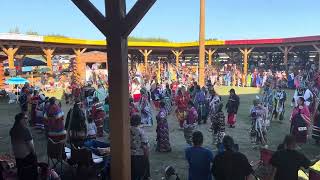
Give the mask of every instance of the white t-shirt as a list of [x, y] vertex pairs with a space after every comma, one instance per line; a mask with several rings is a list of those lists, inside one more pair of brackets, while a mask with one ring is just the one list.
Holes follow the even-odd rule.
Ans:
[[87, 127], [87, 135], [90, 136], [95, 136], [97, 133], [97, 128], [94, 122], [92, 122], [88, 124]]
[[307, 89], [304, 94], [305, 103], [308, 107], [311, 103], [311, 99], [312, 101], [313, 96], [312, 92], [308, 89]]

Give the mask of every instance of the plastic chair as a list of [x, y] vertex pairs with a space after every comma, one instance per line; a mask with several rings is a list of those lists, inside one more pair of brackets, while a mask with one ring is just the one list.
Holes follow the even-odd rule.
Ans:
[[60, 164], [60, 173], [62, 173], [62, 165], [66, 157], [64, 148], [65, 146], [65, 140], [60, 141], [56, 142], [54, 141], [50, 138], [48, 138], [47, 149], [48, 164], [50, 167], [50, 161], [52, 165], [52, 169], [55, 169], [58, 164]]

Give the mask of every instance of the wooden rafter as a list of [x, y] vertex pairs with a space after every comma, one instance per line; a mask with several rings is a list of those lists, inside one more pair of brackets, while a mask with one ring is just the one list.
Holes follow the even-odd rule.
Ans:
[[176, 56], [180, 56], [183, 52], [183, 50], [171, 50], [172, 53]]
[[208, 65], [211, 66], [212, 64], [212, 58], [213, 54], [218, 50], [216, 49], [210, 49], [212, 48], [209, 49], [205, 51], [208, 56]]
[[106, 36], [107, 36], [108, 24], [107, 18], [88, 0], [72, 0], [72, 1], [88, 18], [99, 30], [100, 32]]
[[125, 37], [129, 36], [129, 35], [136, 26], [153, 5], [156, 1], [157, 0], [138, 0], [135, 4], [131, 9], [124, 19], [122, 23], [123, 26], [122, 31], [122, 35]]
[[278, 46], [279, 50], [283, 53], [289, 53], [292, 49], [294, 46], [287, 46], [281, 47], [283, 46]]
[[320, 47], [316, 44], [314, 44], [312, 45], [317, 52], [320, 52]]
[[0, 45], [1, 48], [3, 52], [7, 55], [8, 59], [9, 68], [12, 69], [14, 69], [14, 59], [15, 55], [19, 48], [19, 46], [12, 47], [14, 46], [9, 46], [8, 48], [4, 46]]
[[141, 52], [144, 57], [145, 69], [146, 72], [148, 69], [148, 56], [151, 54], [152, 50], [148, 50], [146, 49], [144, 50], [139, 50], [140, 54]]
[[205, 51], [208, 56], [212, 56], [217, 50], [218, 49], [210, 49], [212, 48], [209, 49]]

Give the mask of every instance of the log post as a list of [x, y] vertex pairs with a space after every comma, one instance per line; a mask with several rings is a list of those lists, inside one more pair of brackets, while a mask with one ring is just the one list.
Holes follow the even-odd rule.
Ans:
[[42, 50], [44, 54], [45, 60], [46, 58], [48, 68], [50, 69], [50, 73], [51, 73], [53, 72], [52, 61], [53, 54], [55, 50], [55, 48], [46, 48], [42, 47]]
[[75, 55], [74, 64], [73, 74], [74, 80], [77, 83], [81, 83], [85, 78], [85, 66], [81, 59], [81, 55], [86, 51], [86, 48], [76, 48], [78, 49], [73, 49]]
[[16, 70], [15, 69], [14, 61], [15, 55], [19, 48], [18, 46], [14, 47], [13, 46], [9, 46], [8, 48], [4, 46], [1, 46], [2, 51], [6, 54], [8, 58], [8, 62], [10, 71], [10, 75], [12, 75], [12, 71]]
[[318, 69], [320, 72], [320, 47], [317, 46], [319, 45], [313, 44], [314, 49], [317, 51], [319, 57], [318, 61], [319, 65]]
[[144, 57], [145, 71], [146, 73], [148, 70], [148, 56], [151, 54], [152, 50], [149, 50], [149, 51], [145, 49], [146, 50], [139, 50], [139, 51]]
[[280, 49], [283, 54], [284, 52], [284, 65], [286, 66], [286, 70], [288, 67], [288, 55], [290, 51], [291, 51], [294, 46], [285, 46], [283, 47], [279, 46], [278, 48]]
[[3, 62], [0, 62], [0, 89], [4, 89], [5, 82], [4, 69]]
[[211, 49], [211, 48], [208, 50], [206, 50], [206, 54], [208, 55], [208, 66], [211, 67], [212, 65], [212, 58], [217, 49]]
[[161, 81], [161, 59], [159, 56], [158, 61], [158, 74], [157, 72], [158, 76], [157, 74], [158, 79], [158, 83], [162, 82]]
[[129, 102], [128, 75], [128, 43], [127, 39], [129, 35], [156, 1], [157, 0], [138, 0], [127, 14], [126, 9], [126, 0], [105, 0], [105, 17], [89, 0], [71, 0], [107, 38], [108, 80], [109, 84], [110, 110], [110, 132], [111, 162], [111, 179], [116, 180], [131, 180], [131, 157], [130, 153], [129, 114], [128, 106]]
[[248, 59], [249, 55], [252, 51], [254, 48], [249, 49], [246, 47], [243, 49], [239, 48], [239, 49], [243, 56], [243, 70], [242, 81], [242, 85], [245, 85], [246, 83], [246, 79], [248, 71]]
[[180, 57], [183, 52], [183, 50], [171, 50], [172, 52], [175, 56], [176, 63], [176, 67], [178, 70], [180, 62], [179, 61]]
[[205, 86], [205, 0], [200, 0], [200, 20], [199, 37], [199, 76], [198, 78], [199, 84], [201, 87]]

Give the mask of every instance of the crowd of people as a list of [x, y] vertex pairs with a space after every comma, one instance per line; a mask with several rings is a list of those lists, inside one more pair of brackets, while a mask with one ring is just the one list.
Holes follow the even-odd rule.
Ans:
[[[290, 117], [291, 123], [290, 131], [292, 135], [285, 137], [284, 148], [275, 153], [271, 163], [278, 170], [273, 173], [276, 180], [285, 177], [296, 179], [292, 174], [283, 172], [283, 162], [285, 158], [292, 158], [299, 157], [301, 161], [296, 164], [290, 171], [296, 171], [301, 167], [308, 167], [311, 163], [301, 154], [294, 150], [296, 143], [301, 144], [306, 143], [308, 132], [312, 127], [312, 136], [318, 143], [320, 139], [320, 106], [316, 107], [319, 84], [318, 80], [320, 76], [313, 73], [316, 76], [306, 75], [302, 72], [294, 77], [287, 78], [284, 72], [271, 73], [271, 71], [261, 73], [257, 70], [247, 76], [245, 85], [241, 84], [243, 78], [242, 74], [234, 75], [229, 71], [222, 80], [220, 75], [207, 73], [206, 85], [202, 88], [188, 73], [190, 71], [181, 71], [173, 77], [169, 75], [159, 79], [154, 72], [154, 76], [148, 76], [138, 72], [130, 72], [129, 89], [129, 103], [131, 150], [131, 176], [133, 180], [151, 179], [149, 158], [150, 145], [144, 129], [156, 125], [156, 151], [162, 153], [168, 153], [172, 151], [170, 140], [170, 130], [177, 128], [182, 130], [185, 141], [189, 147], [185, 151], [185, 157], [189, 164], [189, 179], [209, 180], [214, 176], [216, 180], [231, 179], [253, 179], [254, 172], [245, 155], [239, 152], [239, 147], [228, 134], [227, 128], [237, 128], [237, 115], [240, 104], [240, 98], [234, 89], [230, 87], [228, 100], [225, 104], [215, 90], [218, 84], [229, 86], [251, 86], [263, 88], [263, 94], [256, 97], [248, 114], [251, 120], [250, 138], [255, 147], [268, 148], [267, 134], [270, 127], [270, 122], [275, 120], [284, 121], [285, 103], [288, 98], [284, 87], [289, 87], [293, 78], [293, 87], [296, 91], [292, 101], [293, 110]], [[63, 86], [65, 103], [72, 106], [66, 114], [62, 109], [62, 103], [53, 97], [46, 97], [41, 90], [36, 90], [27, 83], [21, 90], [19, 100], [21, 111], [16, 117], [16, 121], [10, 133], [13, 150], [16, 159], [19, 177], [23, 178], [36, 176], [38, 172], [36, 155], [31, 134], [27, 127], [27, 121], [30, 126], [41, 130], [50, 141], [57, 142], [63, 141], [76, 147], [87, 147], [108, 154], [110, 150], [109, 143], [97, 141], [98, 137], [103, 137], [110, 132], [109, 125], [109, 113], [108, 84], [103, 81], [96, 83], [89, 82], [84, 85], [73, 83], [67, 83]], [[197, 130], [201, 124], [208, 124], [207, 128], [212, 134], [211, 140], [218, 150], [217, 155], [213, 156], [211, 151], [202, 147], [203, 141], [203, 133]], [[168, 120], [170, 114], [175, 114], [179, 127], [169, 127]], [[109, 159], [104, 160], [105, 165], [104, 176], [108, 176], [109, 164]], [[178, 178], [177, 174], [173, 173], [172, 166], [169, 171]], [[26, 166], [31, 164], [35, 165], [26, 170]], [[316, 114], [312, 125], [312, 114]]]

